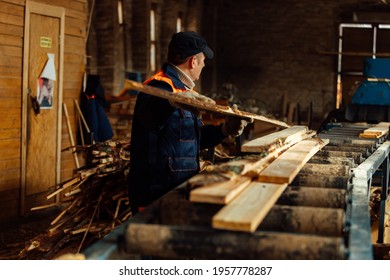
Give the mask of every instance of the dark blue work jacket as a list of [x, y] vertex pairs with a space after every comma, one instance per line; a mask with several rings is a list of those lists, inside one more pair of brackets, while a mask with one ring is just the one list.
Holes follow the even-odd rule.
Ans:
[[[132, 205], [145, 206], [199, 172], [199, 150], [212, 147], [222, 142], [225, 137], [221, 130], [221, 126], [205, 125], [192, 112], [171, 106], [168, 100], [139, 92], [134, 111], [131, 138], [129, 185], [129, 198]], [[149, 85], [173, 92], [179, 90], [185, 90], [185, 86], [179, 79], [172, 65], [165, 63], [160, 72], [165, 78], [171, 79], [169, 83], [156, 79], [147, 80]]]

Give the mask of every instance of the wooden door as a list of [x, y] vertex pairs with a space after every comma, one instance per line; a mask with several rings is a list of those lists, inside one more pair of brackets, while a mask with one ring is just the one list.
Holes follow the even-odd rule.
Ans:
[[[26, 2], [25, 39], [23, 85], [24, 85], [23, 100], [22, 164], [21, 203], [21, 210], [22, 214], [38, 204], [49, 203], [45, 198], [48, 190], [60, 182], [60, 157], [62, 121], [62, 78], [64, 9], [32, 2]], [[40, 86], [39, 79], [49, 69], [52, 68], [53, 84], [51, 91], [51, 102], [39, 105], [39, 97], [42, 91], [37, 90]], [[48, 60], [51, 55], [54, 68]]]

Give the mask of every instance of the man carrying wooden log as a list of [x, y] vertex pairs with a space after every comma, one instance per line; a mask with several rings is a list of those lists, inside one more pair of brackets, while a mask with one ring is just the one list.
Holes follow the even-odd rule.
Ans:
[[[227, 116], [224, 124], [217, 126], [202, 124], [200, 112], [194, 107], [143, 93], [139, 93], [134, 111], [131, 140], [131, 150], [130, 171], [128, 179], [129, 189], [129, 197], [132, 208], [133, 215], [139, 211], [139, 207], [144, 207], [199, 172], [199, 150], [216, 146], [229, 136], [240, 136], [248, 122], [253, 120], [231, 116]], [[216, 103], [211, 99], [192, 90], [195, 85], [194, 81], [198, 80], [205, 65], [205, 58], [213, 59], [213, 51], [208, 47], [206, 40], [194, 32], [181, 32], [173, 34], [169, 45], [167, 61], [158, 72], [144, 82], [144, 84], [179, 94], [185, 97], [211, 104]]]

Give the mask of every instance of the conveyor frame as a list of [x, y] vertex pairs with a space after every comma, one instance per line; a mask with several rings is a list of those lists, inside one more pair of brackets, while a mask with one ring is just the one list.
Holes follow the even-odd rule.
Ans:
[[376, 151], [362, 163], [358, 167], [353, 170], [354, 175], [352, 179], [352, 196], [350, 217], [349, 251], [349, 259], [354, 260], [369, 259], [373, 259], [373, 251], [372, 246], [370, 218], [368, 209], [369, 209], [369, 198], [372, 179], [375, 173], [380, 169], [382, 169], [382, 189], [380, 213], [380, 218], [378, 238], [378, 243], [382, 243], [384, 234], [384, 220], [389, 178], [389, 163], [390, 141], [386, 141], [380, 145]]

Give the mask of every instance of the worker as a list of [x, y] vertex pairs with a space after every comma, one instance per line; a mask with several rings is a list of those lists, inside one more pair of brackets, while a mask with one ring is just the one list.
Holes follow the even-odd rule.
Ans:
[[[200, 171], [199, 159], [199, 153], [201, 149], [211, 148], [219, 144], [228, 136], [240, 136], [248, 122], [252, 120], [230, 116], [226, 117], [225, 122], [218, 126], [202, 124], [200, 112], [194, 107], [173, 102], [157, 97], [143, 93], [139, 93], [134, 110], [131, 135], [130, 162], [130, 170], [128, 178], [129, 196], [133, 216], [137, 213], [140, 207], [144, 207], [187, 180]], [[158, 72], [144, 82], [145, 84], [182, 95], [189, 98], [215, 104], [213, 100], [194, 91], [195, 81], [199, 79], [206, 60], [213, 58], [213, 52], [202, 37], [194, 32], [181, 32], [173, 34], [168, 47], [167, 61]]]

